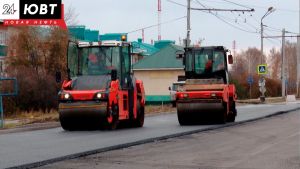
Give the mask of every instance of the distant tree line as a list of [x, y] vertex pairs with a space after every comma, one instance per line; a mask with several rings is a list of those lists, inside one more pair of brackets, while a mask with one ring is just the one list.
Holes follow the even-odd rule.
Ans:
[[[262, 58], [262, 63], [266, 63], [268, 66], [268, 73], [265, 77], [266, 81], [266, 91], [265, 95], [268, 97], [276, 97], [281, 96], [281, 66], [282, 60], [281, 51], [274, 48], [270, 50], [268, 55], [261, 58], [261, 53], [259, 49], [255, 48], [248, 48], [247, 50], [239, 52], [234, 57], [234, 63], [230, 73], [232, 82], [236, 85], [238, 95], [239, 99], [245, 99], [250, 98], [250, 86], [246, 79], [250, 76], [254, 77], [253, 78], [254, 82], [251, 86], [251, 98], [258, 98], [260, 95], [258, 83], [259, 77], [257, 71], [257, 65], [261, 64], [261, 60]], [[287, 94], [296, 94], [296, 70], [297, 72], [296, 63], [296, 44], [294, 43], [287, 42], [285, 48], [287, 67]]]
[[13, 113], [17, 111], [27, 111], [36, 110], [46, 112], [50, 111], [52, 109], [57, 107], [57, 93], [61, 86], [55, 82], [55, 75], [56, 71], [66, 72], [66, 52], [68, 40], [68, 35], [67, 31], [56, 28], [25, 27], [21, 27], [18, 32], [10, 37], [8, 44], [8, 48], [5, 73], [10, 77], [16, 77], [18, 81], [19, 93], [17, 97], [5, 97], [5, 111]]

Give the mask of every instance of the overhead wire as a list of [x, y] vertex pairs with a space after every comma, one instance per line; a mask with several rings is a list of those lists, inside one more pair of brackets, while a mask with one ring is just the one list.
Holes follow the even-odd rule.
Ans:
[[270, 36], [268, 33], [264, 32], [264, 33], [266, 36], [264, 36], [264, 39], [268, 39], [266, 40], [271, 41], [275, 42], [275, 40], [278, 45], [278, 42], [280, 46], [281, 42], [279, 39], [275, 38], [271, 38], [267, 37]]
[[[276, 41], [275, 39], [266, 38], [267, 40], [268, 41], [273, 44], [276, 45], [280, 45], [280, 40]], [[235, 27], [236, 28], [240, 29], [240, 28], [228, 22], [227, 22], [218, 16], [216, 16], [218, 14], [213, 13], [209, 12], [214, 15], [215, 15], [216, 17], [224, 22], [228, 23], [226, 24], [230, 24], [230, 25]], [[251, 32], [252, 33], [259, 33], [259, 28], [253, 25], [248, 22], [244, 22], [256, 30], [256, 32]], [[203, 7], [205, 7], [205, 5], [204, 5], [197, 0], [196, 1]], [[245, 31], [249, 32], [248, 30], [244, 30], [243, 28], [243, 31]], [[240, 22], [236, 22], [237, 24]], [[269, 35], [265, 33], [267, 36]], [[259, 22], [256, 20], [255, 20], [255, 21]], [[225, 16], [224, 18], [226, 18]], [[253, 16], [252, 18], [254, 18]], [[229, 19], [228, 17], [227, 19]]]
[[180, 6], [187, 7], [187, 6], [179, 3], [171, 0], [166, 0], [169, 2]]
[[158, 27], [156, 26], [162, 25], [173, 22], [186, 18], [186, 16], [182, 16], [182, 17], [177, 18], [163, 22], [159, 24], [156, 24], [148, 26], [134, 30], [127, 32], [128, 34], [131, 33], [137, 32], [143, 30], [148, 29], [154, 27]]
[[242, 7], [250, 9], [251, 9], [253, 8], [240, 4], [238, 4], [238, 3], [227, 0], [221, 0], [226, 2], [229, 3]]
[[[243, 6], [247, 8], [251, 7], [249, 8], [253, 7], [252, 8], [256, 7], [255, 8], [267, 9], [270, 7], [265, 6], [261, 6], [249, 4], [244, 5], [246, 4], [244, 4], [242, 5], [243, 4], [238, 4]], [[293, 9], [280, 8], [276, 8], [276, 10], [288, 12], [299, 12], [299, 10]], [[214, 0], [200, 0], [203, 1], [210, 2], [219, 3], [223, 3], [221, 4], [227, 3], [224, 1], [228, 1], [230, 0], [222, 0], [218, 1]], [[237, 2], [229, 1], [233, 3], [235, 3]], [[225, 2], [220, 2], [223, 1]]]
[[[245, 22], [247, 25], [256, 30], [254, 31], [249, 30], [241, 27], [244, 26], [239, 23], [241, 22], [235, 22], [235, 24], [228, 21], [227, 20], [235, 21], [235, 19], [229, 18], [212, 11], [200, 11], [206, 13], [211, 14], [221, 21], [230, 26], [241, 31], [243, 31], [249, 33], [256, 34], [260, 33], [259, 28], [253, 25], [248, 22]], [[281, 30], [280, 29], [268, 26], [266, 26], [266, 27], [268, 31], [281, 32]], [[222, 0], [222, 1], [240, 6], [242, 7], [249, 8], [248, 6], [239, 4], [228, 0]], [[280, 40], [276, 41], [269, 38], [266, 38], [268, 41], [274, 44], [275, 42], [277, 46], [278, 44], [279, 42], [280, 44]], [[204, 8], [208, 8], [209, 6], [203, 4], [198, 0], [193, 0]], [[166, 0], [174, 4], [179, 5], [184, 7], [188, 7], [187, 6], [173, 1], [171, 0]], [[250, 15], [252, 19], [256, 22], [260, 24], [260, 22], [252, 15]], [[297, 34], [299, 33], [291, 32], [287, 31], [287, 33]], [[234, 25], [236, 24], [240, 26], [238, 26]], [[219, 1], [215, 1], [213, 2], [217, 2]], [[264, 32], [264, 34], [268, 35]], [[204, 0], [207, 1], [209, 0]]]
[[[222, 18], [219, 14], [211, 12], [212, 11], [206, 12], [208, 11], [203, 11], [201, 12], [209, 13], [213, 15], [220, 20], [230, 26], [241, 31], [245, 31], [244, 32], [257, 34], [257, 31], [253, 32], [255, 31], [250, 31], [243, 28], [237, 26], [229, 22]], [[206, 8], [208, 7], [200, 2], [198, 1], [200, 0], [195, 0], [198, 4], [205, 8]]]

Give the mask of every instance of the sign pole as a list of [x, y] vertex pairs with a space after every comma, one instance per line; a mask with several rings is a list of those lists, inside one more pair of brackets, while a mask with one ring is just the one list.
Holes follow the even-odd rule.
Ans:
[[4, 127], [4, 123], [3, 110], [2, 97], [1, 95], [0, 97], [0, 114], [1, 118], [0, 116], [1, 120], [0, 118], [1, 121], [0, 128], [3, 128]]
[[0, 82], [8, 80], [12, 80], [14, 83], [14, 92], [12, 93], [1, 93], [1, 90], [0, 93], [0, 128], [3, 128], [4, 126], [4, 118], [3, 103], [3, 96], [16, 96], [18, 92], [18, 90], [17, 79], [15, 78], [4, 78], [0, 77]]
[[281, 65], [281, 73], [282, 89], [282, 98], [285, 98], [286, 95], [285, 90], [286, 92], [286, 88], [285, 79], [286, 79], [285, 72], [286, 74], [285, 69], [285, 58], [286, 60], [285, 55], [285, 29], [283, 29], [282, 32], [282, 42], [281, 57], [282, 60]]
[[250, 100], [251, 98], [251, 94], [252, 96], [251, 90], [252, 86], [250, 82]]

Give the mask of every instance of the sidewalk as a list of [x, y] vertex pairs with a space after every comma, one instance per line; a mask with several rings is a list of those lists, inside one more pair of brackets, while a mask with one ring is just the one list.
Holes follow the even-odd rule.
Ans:
[[239, 100], [235, 101], [238, 103], [251, 104], [261, 104], [276, 103], [284, 103], [287, 101], [284, 98], [280, 97], [267, 97], [264, 103], [261, 102], [259, 98], [255, 99], [251, 99]]

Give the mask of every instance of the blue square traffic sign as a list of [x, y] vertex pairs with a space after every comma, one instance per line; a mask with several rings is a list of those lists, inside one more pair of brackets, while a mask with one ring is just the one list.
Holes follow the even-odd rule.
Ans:
[[258, 74], [267, 74], [267, 65], [266, 64], [262, 64], [257, 66], [257, 70]]

